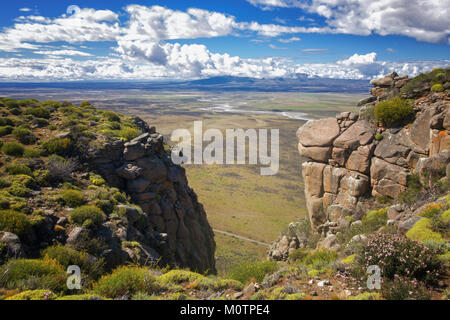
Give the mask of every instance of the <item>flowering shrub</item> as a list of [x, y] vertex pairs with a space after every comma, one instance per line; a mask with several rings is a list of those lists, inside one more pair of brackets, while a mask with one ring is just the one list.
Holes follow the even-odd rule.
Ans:
[[393, 281], [387, 281], [383, 283], [382, 290], [382, 294], [385, 299], [390, 300], [431, 300], [431, 292], [421, 283], [415, 279], [400, 277], [396, 275]]
[[429, 282], [434, 282], [440, 275], [442, 266], [438, 258], [438, 251], [430, 249], [415, 241], [411, 240], [399, 235], [376, 233], [369, 237], [367, 245], [362, 248], [357, 257], [357, 263], [364, 271], [371, 265], [378, 265], [381, 270], [381, 276], [388, 279], [393, 279], [397, 276], [403, 276], [420, 281]]

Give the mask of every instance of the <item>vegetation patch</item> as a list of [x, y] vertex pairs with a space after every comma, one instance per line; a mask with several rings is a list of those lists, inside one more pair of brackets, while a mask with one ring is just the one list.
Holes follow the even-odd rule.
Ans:
[[374, 112], [376, 121], [387, 127], [398, 125], [411, 120], [415, 113], [413, 108], [404, 100], [400, 98], [394, 98], [389, 100], [381, 102], [375, 106]]

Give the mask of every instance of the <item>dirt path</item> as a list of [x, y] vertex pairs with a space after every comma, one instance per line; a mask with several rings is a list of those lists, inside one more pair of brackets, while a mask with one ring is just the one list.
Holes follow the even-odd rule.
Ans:
[[255, 240], [232, 233], [220, 230], [214, 229], [213, 230], [214, 232], [237, 238], [238, 239], [255, 243], [262, 246], [269, 247], [270, 247], [270, 244], [269, 244]]

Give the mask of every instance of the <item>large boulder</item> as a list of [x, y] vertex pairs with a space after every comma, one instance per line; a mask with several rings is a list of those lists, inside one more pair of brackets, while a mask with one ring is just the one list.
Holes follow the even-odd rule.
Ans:
[[300, 142], [298, 145], [298, 150], [300, 155], [309, 159], [325, 163], [327, 163], [329, 158], [330, 158], [332, 149], [331, 147], [304, 147]]
[[374, 127], [366, 120], [359, 120], [351, 126], [333, 142], [334, 147], [354, 150], [360, 146], [368, 145], [373, 139], [374, 135], [376, 131]]
[[331, 146], [334, 139], [338, 136], [340, 132], [340, 128], [338, 123], [335, 118], [326, 118], [328, 119], [317, 120], [313, 120], [309, 121], [299, 128], [297, 132], [297, 137], [302, 146], [307, 147], [322, 147]]

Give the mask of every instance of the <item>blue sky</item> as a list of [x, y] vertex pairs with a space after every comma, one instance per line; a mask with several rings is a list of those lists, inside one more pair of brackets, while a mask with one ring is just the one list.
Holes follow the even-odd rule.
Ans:
[[150, 80], [155, 79], [201, 78], [224, 75], [259, 77], [295, 77], [299, 74], [336, 78], [370, 79], [394, 70], [412, 75], [438, 67], [449, 66], [450, 0], [431, 1], [421, 0], [361, 0], [357, 2], [350, 0], [307, 0], [147, 1], [96, 0], [75, 1], [26, 1], [4, 2], [0, 14], [0, 81], [32, 81], [122, 79]]

